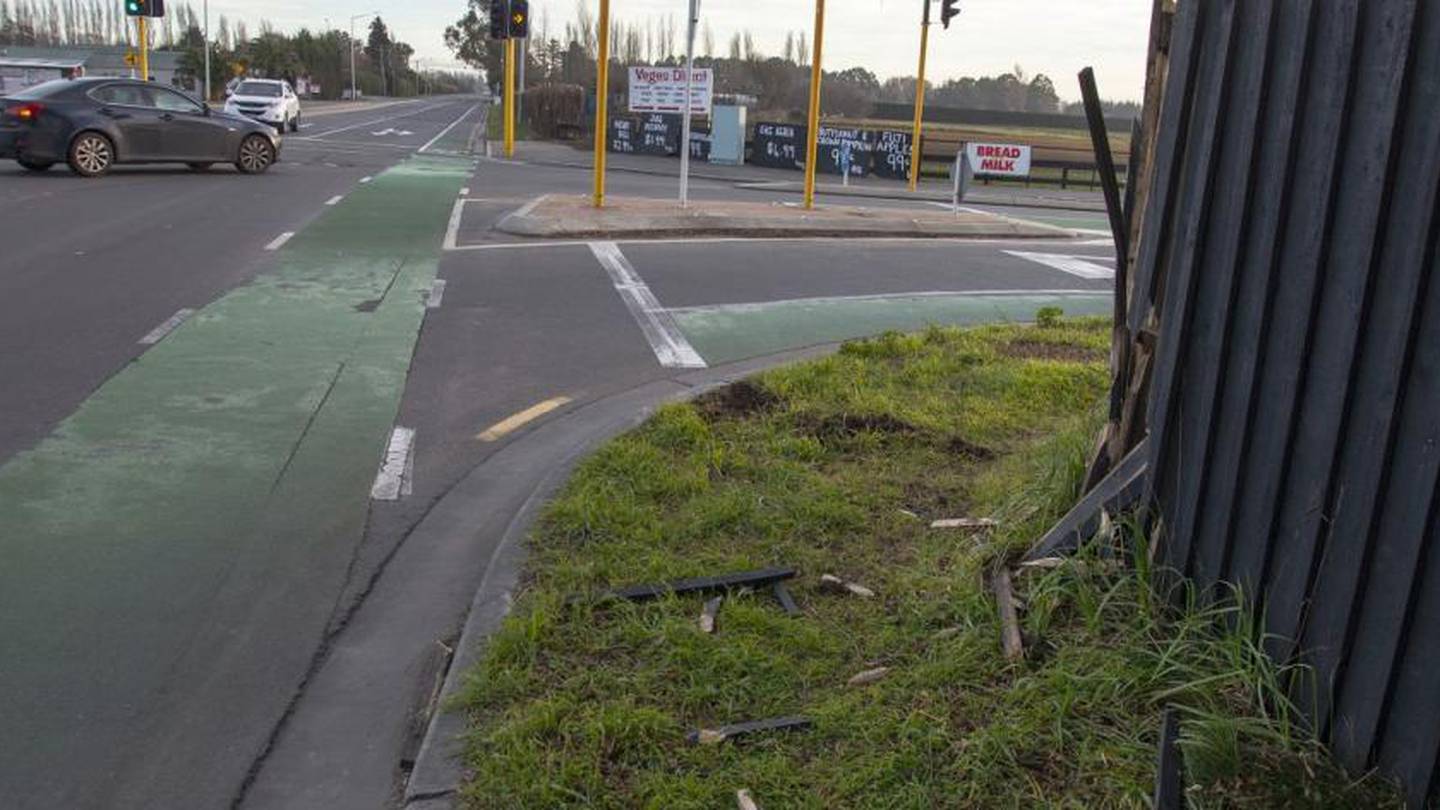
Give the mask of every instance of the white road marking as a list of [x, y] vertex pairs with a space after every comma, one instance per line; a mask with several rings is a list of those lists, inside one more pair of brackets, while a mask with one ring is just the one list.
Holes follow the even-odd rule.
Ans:
[[1006, 289], [1002, 290], [920, 291], [841, 296], [828, 296], [773, 300], [767, 301], [668, 308], [666, 311], [672, 314], [699, 314], [715, 312], [751, 312], [760, 311], [778, 304], [793, 305], [802, 305], [865, 301], [877, 301], [914, 298], [957, 297], [974, 298], [1029, 296], [1064, 297], [1090, 297], [1098, 295], [1109, 295], [1110, 291], [1102, 289], [1087, 290], [1073, 289]]
[[366, 184], [370, 183], [374, 178], [370, 176], [364, 176], [359, 181], [360, 184]]
[[310, 137], [315, 138], [323, 138], [331, 135], [362, 128], [413, 115], [417, 115], [424, 112], [449, 106], [448, 104], [439, 104], [428, 107], [406, 112], [402, 115], [391, 115], [369, 121], [362, 122], [326, 131]]
[[372, 487], [371, 496], [373, 500], [393, 501], [411, 493], [413, 473], [415, 432], [412, 428], [394, 427], [382, 464]]
[[444, 294], [447, 284], [446, 280], [442, 279], [437, 279], [433, 281], [431, 290], [427, 293], [425, 305], [427, 309], [438, 309], [442, 304]]
[[169, 318], [144, 336], [138, 342], [142, 345], [155, 345], [176, 329], [186, 320], [194, 314], [195, 310], [188, 308], [182, 308]]
[[1006, 250], [1008, 255], [1042, 264], [1069, 274], [1088, 279], [1112, 279], [1116, 276], [1114, 268], [1106, 267], [1092, 262], [1096, 257], [1061, 254], [1040, 253]]
[[666, 311], [623, 254], [615, 242], [591, 242], [588, 247], [606, 270], [627, 308], [635, 318], [661, 365], [666, 367], [687, 368], [704, 368], [708, 365], [684, 336], [674, 318]]
[[372, 136], [379, 137], [390, 135], [395, 135], [401, 137], [409, 136], [409, 135], [415, 134], [411, 131], [399, 129], [391, 127], [384, 130], [372, 132]]
[[[917, 245], [958, 244], [973, 246], [1036, 245], [1071, 247], [1102, 244], [1098, 241], [1077, 241], [1062, 239], [1014, 238], [1008, 239], [965, 237], [869, 237], [838, 239], [831, 237], [687, 237], [614, 240], [620, 245], [677, 245], [735, 243], [811, 243], [822, 242], [830, 246], [861, 243], [912, 243]], [[588, 246], [592, 242], [584, 240], [534, 240], [528, 241], [488, 243], [457, 246], [452, 250], [496, 250]], [[1103, 244], [1113, 244], [1106, 239]]]
[[325, 202], [325, 206], [332, 206], [336, 205], [344, 199], [344, 195], [336, 195], [331, 198]]
[[448, 251], [457, 250], [458, 229], [461, 223], [466, 202], [465, 198], [457, 198], [452, 207], [452, 211], [448, 222], [443, 244], [443, 249]]
[[446, 127], [432, 139], [420, 147], [416, 152], [423, 153], [427, 151], [432, 145], [438, 141], [452, 129], [479, 107], [478, 103], [469, 108], [458, 118]]
[[462, 187], [459, 192], [458, 196], [463, 197], [468, 197], [470, 193], [470, 187]]
[[498, 440], [529, 423], [566, 405], [572, 401], [569, 397], [559, 396], [536, 404], [509, 417], [497, 423], [476, 436], [477, 440], [484, 442], [493, 442]]
[[299, 129], [304, 129], [312, 127], [314, 123], [303, 123], [299, 125]]
[[279, 249], [295, 235], [295, 232], [283, 232], [264, 247], [266, 251], [274, 251]]

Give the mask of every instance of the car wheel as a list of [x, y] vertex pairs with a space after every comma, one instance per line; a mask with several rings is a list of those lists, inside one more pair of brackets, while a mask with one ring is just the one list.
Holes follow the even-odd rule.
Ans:
[[192, 162], [187, 164], [190, 170], [197, 172], [206, 172], [214, 165], [210, 162]]
[[259, 134], [253, 134], [246, 137], [241, 143], [236, 166], [244, 174], [260, 174], [265, 172], [273, 162], [275, 155], [274, 148], [269, 139]]
[[16, 159], [18, 164], [29, 171], [36, 172], [43, 172], [48, 170], [55, 164], [50, 161], [39, 161], [21, 157]]
[[101, 133], [90, 131], [81, 133], [72, 142], [69, 150], [67, 162], [73, 172], [82, 177], [100, 177], [109, 171], [114, 161], [114, 149], [108, 138]]

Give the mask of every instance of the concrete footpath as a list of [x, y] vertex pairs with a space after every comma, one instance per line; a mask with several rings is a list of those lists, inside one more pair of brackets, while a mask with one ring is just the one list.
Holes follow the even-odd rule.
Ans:
[[587, 195], [544, 195], [499, 222], [496, 229], [512, 235], [548, 239], [699, 237], [967, 238], [980, 239], [1018, 238], [1059, 239], [1076, 237], [1075, 231], [973, 210], [955, 212], [823, 205], [808, 210], [791, 203], [699, 200], [682, 209], [674, 200], [618, 197], [607, 198], [604, 208], [596, 208]]

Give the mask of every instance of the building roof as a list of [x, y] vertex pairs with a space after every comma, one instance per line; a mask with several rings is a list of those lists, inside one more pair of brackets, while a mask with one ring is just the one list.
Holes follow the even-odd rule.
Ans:
[[[71, 68], [83, 65], [87, 72], [104, 71], [128, 71], [129, 67], [125, 62], [126, 46], [84, 46], [62, 47], [0, 46], [0, 65], [20, 67], [45, 68]], [[177, 70], [182, 53], [177, 51], [162, 51], [152, 50], [149, 55], [151, 72]]]

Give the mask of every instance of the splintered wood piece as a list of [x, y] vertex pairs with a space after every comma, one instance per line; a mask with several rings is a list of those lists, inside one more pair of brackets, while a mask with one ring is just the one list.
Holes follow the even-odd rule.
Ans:
[[820, 579], [820, 586], [821, 590], [838, 593], [846, 593], [845, 582], [838, 577], [830, 574], [823, 574]]
[[1038, 559], [1025, 561], [1019, 564], [1022, 569], [1052, 569], [1060, 567], [1066, 562], [1065, 558], [1059, 557], [1047, 557]]
[[1002, 633], [1002, 646], [1007, 660], [1015, 661], [1024, 658], [1023, 642], [1019, 627], [1012, 584], [1008, 568], [1002, 566], [994, 575], [993, 587], [998, 607]]
[[745, 789], [737, 790], [736, 797], [736, 801], [738, 810], [760, 810], [760, 807], [752, 797], [749, 790]]
[[737, 737], [761, 732], [809, 728], [813, 722], [810, 718], [801, 716], [785, 717], [726, 725], [713, 729], [700, 729], [689, 733], [686, 738], [689, 743], [698, 745], [715, 744]]
[[796, 617], [801, 615], [801, 611], [783, 582], [776, 582], [773, 587], [772, 591], [774, 596], [787, 615], [791, 617]]
[[846, 582], [844, 587], [851, 594], [865, 598], [872, 598], [877, 595], [873, 590], [855, 583], [850, 582]]
[[952, 519], [942, 519], [933, 521], [929, 526], [934, 529], [949, 529], [953, 528], [964, 529], [978, 529], [998, 527], [999, 522], [991, 518], [956, 518]]
[[723, 600], [723, 596], [717, 596], [705, 602], [699, 620], [699, 628], [703, 633], [710, 634], [714, 633], [716, 629], [717, 616]]
[[884, 678], [890, 671], [890, 667], [879, 667], [872, 669], [863, 671], [853, 676], [847, 681], [847, 685], [852, 686], [862, 686], [872, 684]]

